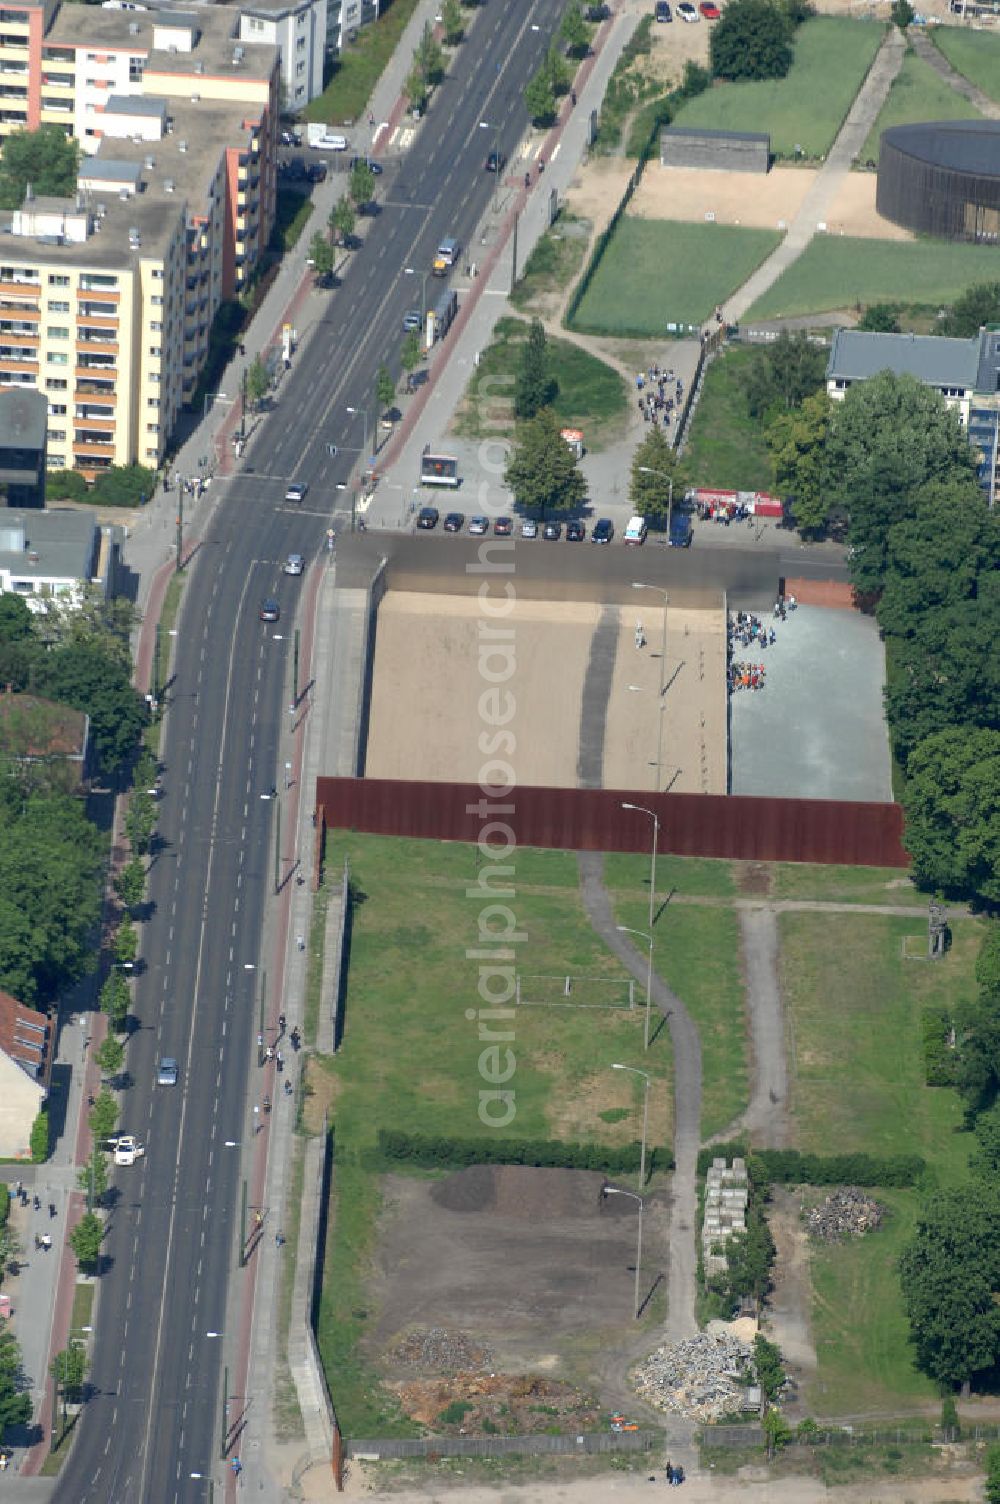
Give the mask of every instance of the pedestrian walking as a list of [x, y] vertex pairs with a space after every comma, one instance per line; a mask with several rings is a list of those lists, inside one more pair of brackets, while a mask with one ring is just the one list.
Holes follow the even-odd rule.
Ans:
[[276, 1247], [280, 1248], [284, 1245], [286, 1240], [283, 1232], [279, 1230], [275, 1235], [275, 1239]]
[[286, 1015], [282, 1012], [278, 1017], [278, 1023], [279, 1035], [284, 1035], [286, 1027]]

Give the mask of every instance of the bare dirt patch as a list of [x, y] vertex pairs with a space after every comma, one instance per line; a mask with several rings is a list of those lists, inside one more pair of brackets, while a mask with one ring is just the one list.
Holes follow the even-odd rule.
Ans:
[[768, 1302], [767, 1335], [781, 1350], [787, 1371], [795, 1387], [795, 1396], [782, 1405], [790, 1421], [799, 1419], [807, 1413], [798, 1396], [815, 1374], [817, 1363], [816, 1351], [812, 1336], [810, 1316], [812, 1289], [809, 1267], [809, 1239], [802, 1223], [798, 1198], [789, 1190], [774, 1188], [768, 1221], [777, 1250], [773, 1290]]
[[571, 1385], [538, 1375], [518, 1376], [458, 1372], [453, 1377], [394, 1383], [390, 1387], [395, 1391], [405, 1412], [417, 1421], [433, 1429], [436, 1435], [479, 1435], [496, 1433], [526, 1435], [545, 1431], [551, 1428], [594, 1430], [600, 1423], [600, 1410], [592, 1396], [584, 1394]]
[[[440, 1326], [474, 1348], [491, 1352], [491, 1373], [520, 1377], [540, 1373], [600, 1393], [603, 1375], [636, 1342], [632, 1306], [636, 1236], [636, 1204], [626, 1197], [600, 1198], [604, 1177], [596, 1172], [511, 1167], [475, 1166], [433, 1182], [392, 1175], [383, 1180], [384, 1198], [373, 1287], [373, 1307], [379, 1313], [368, 1339], [369, 1354], [388, 1383], [404, 1384], [413, 1380], [412, 1365], [399, 1360], [412, 1333]], [[658, 1191], [647, 1199], [644, 1221], [643, 1283], [650, 1287], [666, 1265], [667, 1197]]]
[[338, 1092], [339, 1083], [334, 1075], [315, 1056], [309, 1056], [304, 1063], [304, 1081], [302, 1115], [303, 1127], [311, 1135], [325, 1132]]
[[767, 898], [771, 896], [773, 885], [773, 871], [766, 863], [748, 862], [737, 865], [735, 873], [738, 890], [743, 896]]

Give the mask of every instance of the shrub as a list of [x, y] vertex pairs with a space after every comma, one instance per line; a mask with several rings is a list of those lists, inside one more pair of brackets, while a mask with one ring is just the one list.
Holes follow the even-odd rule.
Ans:
[[954, 1083], [954, 1055], [951, 1048], [952, 1022], [950, 1011], [942, 1004], [926, 1007], [923, 1012], [922, 1029], [925, 1081], [928, 1086], [948, 1086]]
[[[438, 1167], [459, 1168], [477, 1164], [520, 1165], [590, 1170], [619, 1175], [635, 1173], [640, 1166], [641, 1146], [637, 1141], [619, 1147], [548, 1140], [525, 1140], [495, 1138], [464, 1138], [426, 1135], [399, 1130], [379, 1129], [377, 1139], [379, 1152], [386, 1159], [427, 1168]], [[655, 1168], [668, 1169], [673, 1167], [673, 1154], [664, 1147], [647, 1148], [647, 1174]]]
[[[769, 1181], [779, 1184], [809, 1184], [814, 1185], [843, 1184], [905, 1188], [918, 1183], [925, 1169], [925, 1162], [919, 1155], [874, 1156], [861, 1152], [825, 1156], [793, 1150], [761, 1149], [753, 1152], [755, 1183], [760, 1184], [756, 1168], [758, 1164]], [[700, 1151], [698, 1159], [698, 1173], [703, 1176], [715, 1157], [731, 1158], [748, 1154], [746, 1142], [740, 1140], [711, 1146]]]
[[47, 1159], [50, 1151], [50, 1132], [49, 1117], [47, 1109], [43, 1107], [39, 1112], [35, 1119], [30, 1132], [30, 1150], [32, 1163], [42, 1163]]
[[9, 1188], [6, 1183], [0, 1182], [0, 1230], [6, 1225], [8, 1220], [10, 1207], [10, 1193]]

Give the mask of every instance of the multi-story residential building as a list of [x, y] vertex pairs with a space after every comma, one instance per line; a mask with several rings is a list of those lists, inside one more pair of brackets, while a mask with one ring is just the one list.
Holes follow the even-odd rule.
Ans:
[[327, 44], [327, 0], [254, 0], [239, 5], [239, 36], [243, 41], [272, 43], [280, 50], [283, 103], [284, 110], [297, 112], [322, 92], [324, 85], [324, 63]]
[[[238, 42], [233, 12], [205, 7], [196, 15], [52, 5], [25, 6], [29, 125], [56, 117], [85, 150], [74, 200], [29, 197], [18, 211], [0, 216], [0, 386], [37, 386], [49, 398], [48, 467], [75, 467], [90, 478], [112, 464], [161, 464], [182, 403], [191, 400], [208, 353], [210, 327], [220, 304], [246, 285], [266, 245], [274, 219], [279, 97], [278, 54], [274, 45]], [[0, 77], [15, 46], [0, 26]]]

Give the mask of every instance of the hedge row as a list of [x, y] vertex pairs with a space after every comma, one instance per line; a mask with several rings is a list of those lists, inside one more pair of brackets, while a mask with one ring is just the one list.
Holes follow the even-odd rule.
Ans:
[[[425, 1167], [458, 1168], [478, 1164], [497, 1164], [594, 1170], [609, 1174], [635, 1173], [640, 1167], [641, 1144], [637, 1141], [617, 1148], [600, 1144], [490, 1137], [463, 1138], [425, 1135], [398, 1130], [379, 1129], [377, 1137], [378, 1150], [385, 1159]], [[673, 1169], [673, 1153], [662, 1147], [647, 1148], [647, 1171]]]
[[922, 1028], [925, 1079], [926, 1085], [934, 1087], [952, 1085], [954, 1080], [954, 1052], [951, 1046], [952, 1036], [952, 1022], [949, 1010], [940, 1004], [925, 1008], [923, 1013]]
[[836, 1155], [807, 1154], [797, 1150], [762, 1149], [749, 1151], [745, 1142], [738, 1141], [709, 1147], [699, 1152], [698, 1174], [704, 1174], [716, 1156], [731, 1159], [735, 1156], [750, 1157], [771, 1183], [823, 1185], [832, 1184], [851, 1184], [861, 1186], [905, 1187], [914, 1185], [925, 1171], [925, 1161], [918, 1155], [874, 1156], [861, 1152]]

